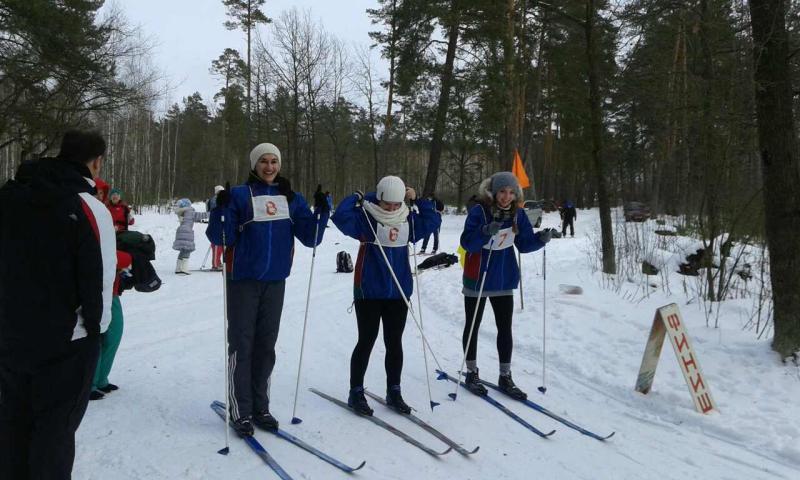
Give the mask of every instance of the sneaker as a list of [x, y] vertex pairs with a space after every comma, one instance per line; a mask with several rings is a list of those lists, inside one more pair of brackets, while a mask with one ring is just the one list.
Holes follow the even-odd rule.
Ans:
[[401, 390], [399, 384], [391, 387], [387, 390], [386, 403], [389, 407], [402, 414], [411, 414], [411, 409], [404, 401], [401, 394]]
[[357, 413], [368, 416], [372, 416], [373, 410], [369, 406], [366, 400], [363, 387], [359, 386], [351, 388], [348, 399], [348, 406], [354, 410]]
[[426, 252], [426, 250], [424, 249], [422, 249], [418, 252], [422, 255], [424, 255]]
[[253, 424], [249, 416], [245, 416], [240, 418], [236, 420], [231, 419], [230, 425], [238, 435], [243, 436], [252, 436], [254, 433], [254, 429]]
[[498, 386], [501, 391], [513, 398], [517, 400], [523, 401], [527, 399], [527, 394], [521, 390], [515, 385], [513, 381], [510, 373], [506, 375], [500, 375], [498, 382]]
[[89, 399], [90, 401], [103, 399], [105, 397], [104, 393], [98, 390], [92, 390], [90, 394]]
[[253, 423], [258, 427], [265, 430], [277, 430], [279, 427], [279, 423], [275, 417], [267, 410], [260, 413], [255, 414], [253, 417]]
[[119, 389], [119, 387], [113, 384], [110, 383], [103, 387], [98, 387], [100, 388], [96, 389], [106, 394], [111, 393], [109, 392], [115, 391]]
[[437, 250], [435, 248], [433, 251], [432, 249], [431, 255], [435, 255], [437, 254]]
[[488, 391], [484, 385], [480, 383], [479, 375], [478, 374], [478, 370], [473, 371], [468, 371], [465, 377], [465, 385], [468, 390], [477, 395], [482, 396], [486, 396], [488, 393]]

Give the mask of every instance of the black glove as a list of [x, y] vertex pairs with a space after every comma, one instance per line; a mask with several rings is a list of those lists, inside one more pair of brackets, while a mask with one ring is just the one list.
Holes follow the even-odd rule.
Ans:
[[290, 181], [285, 177], [278, 175], [274, 181], [277, 185], [278, 190], [280, 194], [285, 196], [288, 202], [290, 202], [294, 199], [295, 193], [292, 191]]
[[554, 229], [550, 228], [546, 228], [538, 232], [537, 235], [539, 239], [542, 243], [547, 244], [552, 238], [552, 234], [554, 230]]
[[229, 182], [225, 185], [225, 189], [219, 191], [216, 196], [216, 207], [227, 207], [230, 202], [230, 196], [229, 189], [230, 191], [230, 186]]
[[484, 235], [492, 236], [498, 233], [501, 228], [502, 224], [501, 222], [493, 221], [492, 222], [483, 226], [481, 230]]
[[360, 208], [363, 204], [364, 198], [364, 193], [358, 190], [353, 193], [357, 198], [356, 199], [356, 206]]
[[321, 212], [329, 211], [329, 207], [326, 196], [321, 190], [317, 190], [314, 195], [314, 208]]

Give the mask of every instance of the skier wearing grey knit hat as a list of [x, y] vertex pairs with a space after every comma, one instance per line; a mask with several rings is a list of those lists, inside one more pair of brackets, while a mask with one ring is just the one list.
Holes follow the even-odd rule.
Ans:
[[326, 202], [317, 203], [312, 211], [301, 194], [292, 191], [290, 181], [281, 175], [281, 151], [272, 143], [260, 143], [253, 148], [249, 156], [250, 174], [245, 184], [217, 192], [216, 207], [211, 212], [206, 234], [212, 245], [223, 245], [227, 283], [228, 339], [228, 366], [232, 383], [228, 402], [232, 425], [239, 435], [253, 435], [253, 425], [267, 429], [277, 428], [278, 422], [270, 413], [267, 387], [276, 359], [275, 347], [279, 329], [285, 289], [285, 281], [291, 271], [295, 239], [310, 249], [321, 243], [330, 212]]

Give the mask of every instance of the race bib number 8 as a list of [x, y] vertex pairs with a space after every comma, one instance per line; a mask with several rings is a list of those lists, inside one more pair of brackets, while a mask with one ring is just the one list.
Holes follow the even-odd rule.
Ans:
[[281, 195], [263, 195], [252, 197], [252, 203], [254, 215], [253, 221], [259, 222], [281, 220], [290, 218], [288, 202], [285, 196]]
[[514, 245], [515, 238], [515, 234], [512, 227], [510, 227], [499, 230], [497, 234], [493, 236], [489, 243], [485, 244], [483, 248], [486, 249], [499, 250], [503, 250]]
[[376, 231], [377, 237], [376, 242], [383, 246], [390, 247], [395, 247], [405, 245], [408, 243], [409, 235], [409, 227], [407, 223], [395, 226], [385, 226], [379, 223], [378, 222]]

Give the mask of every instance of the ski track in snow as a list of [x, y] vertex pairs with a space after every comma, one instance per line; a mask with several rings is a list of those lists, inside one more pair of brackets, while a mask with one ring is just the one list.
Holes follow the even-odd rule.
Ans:
[[[481, 400], [462, 389], [455, 403], [447, 397], [455, 384], [435, 379], [436, 362], [428, 356], [430, 372], [424, 372], [421, 338], [410, 314], [406, 326], [403, 395], [420, 417], [469, 449], [480, 444], [481, 450], [468, 458], [453, 452], [436, 459], [368, 422], [306, 391], [312, 386], [344, 400], [347, 396], [350, 354], [357, 338], [354, 313], [347, 313], [352, 301], [352, 274], [335, 274], [335, 252], [346, 250], [356, 259], [357, 242], [342, 235], [331, 223], [318, 250], [297, 413], [304, 423], [290, 425], [311, 253], [297, 241], [293, 268], [287, 287], [271, 393], [271, 409], [286, 430], [349, 465], [367, 461], [365, 468], [349, 476], [285, 441], [264, 432], [255, 435], [282, 467], [297, 479], [367, 478], [372, 479], [522, 479], [533, 478], [584, 479], [793, 479], [800, 478], [800, 382], [797, 368], [780, 365], [766, 340], [756, 341], [754, 333], [741, 331], [741, 312], [750, 300], [725, 302], [719, 329], [706, 328], [703, 313], [682, 296], [651, 292], [648, 298], [633, 303], [604, 288], [586, 263], [587, 232], [598, 224], [596, 211], [580, 211], [575, 239], [555, 239], [547, 246], [547, 394], [535, 390], [542, 382], [542, 251], [522, 256], [525, 309], [520, 311], [518, 290], [515, 299], [513, 370], [515, 381], [537, 403], [600, 435], [617, 432], [607, 443], [594, 440], [493, 391], [491, 395], [538, 428], [558, 431], [544, 441]], [[125, 332], [110, 378], [121, 389], [90, 405], [78, 434], [74, 479], [224, 479], [277, 478], [241, 440], [231, 434], [229, 456], [215, 453], [224, 445], [223, 424], [209, 406], [213, 399], [224, 400], [222, 281], [220, 273], [196, 272], [187, 277], [173, 275], [176, 252], [170, 250], [178, 218], [154, 213], [138, 215], [136, 229], [153, 234], [158, 246], [156, 267], [164, 283], [158, 293], [124, 293]], [[664, 346], [652, 391], [646, 397], [632, 390], [656, 307], [678, 302], [720, 414], [697, 415], [670, 346]], [[462, 359], [460, 342], [464, 321], [461, 269], [458, 265], [420, 275], [423, 326], [442, 368], [454, 375]], [[488, 304], [477, 337], [481, 376], [493, 381], [497, 378], [496, 327]], [[435, 449], [444, 449], [442, 442], [373, 401], [376, 415]], [[384, 349], [379, 336], [366, 377], [366, 386], [379, 395], [385, 390]], [[446, 215], [441, 232], [440, 251], [455, 252], [465, 217]], [[199, 268], [206, 251], [205, 224], [196, 224], [191, 268]], [[583, 295], [559, 294], [559, 283], [583, 286]], [[429, 373], [434, 400], [442, 404], [430, 412], [425, 373]], [[557, 213], [545, 214], [544, 226], [557, 226]]]

